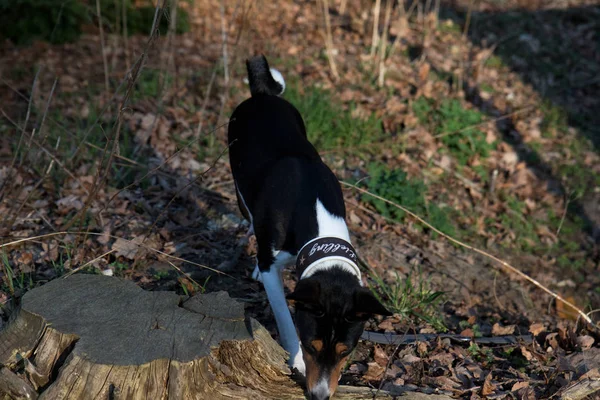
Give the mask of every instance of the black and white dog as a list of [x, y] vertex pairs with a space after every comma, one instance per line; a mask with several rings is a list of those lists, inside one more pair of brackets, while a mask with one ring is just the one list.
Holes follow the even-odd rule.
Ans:
[[[355, 347], [364, 329], [364, 322], [373, 314], [391, 315], [366, 288], [362, 287], [361, 275], [345, 221], [345, 206], [339, 182], [307, 138], [303, 119], [295, 107], [280, 97], [285, 87], [282, 75], [275, 70], [271, 70], [264, 56], [257, 56], [247, 61], [248, 78], [252, 97], [241, 103], [231, 116], [228, 133], [230, 162], [241, 212], [250, 223], [258, 244], [257, 264], [253, 276], [263, 283], [277, 323], [281, 344], [290, 354], [290, 365], [306, 376], [308, 396], [312, 399], [328, 399], [334, 393], [344, 365], [350, 353]], [[284, 267], [296, 263], [298, 282], [295, 291], [286, 297], [295, 303], [297, 331], [286, 302], [281, 274]]]

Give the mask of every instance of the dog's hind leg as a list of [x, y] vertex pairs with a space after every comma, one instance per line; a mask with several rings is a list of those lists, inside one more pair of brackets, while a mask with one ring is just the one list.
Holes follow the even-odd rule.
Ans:
[[288, 363], [291, 367], [295, 368], [303, 375], [305, 375], [305, 366], [299, 340], [286, 300], [283, 287], [282, 274], [282, 270], [276, 265], [272, 265], [269, 270], [261, 272], [262, 281], [270, 304], [274, 314], [277, 325], [280, 338], [280, 342], [283, 347], [290, 355]]

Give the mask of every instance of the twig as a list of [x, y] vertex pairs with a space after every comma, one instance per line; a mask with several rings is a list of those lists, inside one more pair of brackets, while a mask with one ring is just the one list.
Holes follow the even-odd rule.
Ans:
[[[53, 85], [51, 89], [49, 97], [44, 110], [38, 132], [41, 138], [40, 144], [41, 143], [43, 145], [46, 139], [47, 135], [42, 135], [45, 122], [49, 109], [51, 101], [53, 97], [56, 86], [58, 80], [59, 79], [55, 78]], [[31, 138], [32, 140], [33, 138], [33, 132]]]
[[106, 93], [108, 93], [110, 89], [109, 86], [109, 82], [108, 65], [105, 46], [104, 41], [104, 33], [102, 21], [102, 17], [100, 4], [100, 0], [96, 0], [96, 10], [98, 17], [98, 23], [100, 36], [101, 50], [103, 62], [105, 87]]
[[452, 135], [466, 131], [472, 129], [480, 127], [493, 122], [497, 122], [517, 115], [529, 110], [535, 106], [531, 105], [530, 106], [526, 106], [520, 109], [505, 115], [499, 116], [501, 117], [487, 119], [487, 120], [480, 123], [476, 124], [457, 130], [450, 132], [443, 133], [432, 136], [435, 138], [439, 138]]
[[383, 87], [384, 84], [385, 74], [386, 49], [388, 40], [392, 7], [394, 0], [386, 0], [386, 7], [384, 20], [383, 37], [380, 43], [379, 60], [379, 70], [378, 83], [379, 87]]
[[371, 46], [370, 57], [373, 61], [375, 54], [379, 38], [379, 32], [378, 34], [379, 25], [379, 21], [381, 9], [381, 0], [376, 0], [373, 10], [374, 19], [373, 22], [373, 29]]
[[224, 82], [226, 86], [229, 84], [229, 65], [228, 61], [227, 34], [227, 27], [225, 15], [225, 9], [224, 0], [221, 0], [220, 5], [221, 27], [222, 50], [222, 54], [224, 71]]
[[469, 29], [474, 2], [473, 0], [469, 0], [469, 3], [467, 13], [466, 20], [463, 32], [463, 37], [467, 38], [466, 37]]
[[375, 343], [388, 345], [405, 344], [430, 341], [447, 338], [456, 343], [468, 344], [472, 342], [480, 344], [509, 345], [507, 344], [527, 344], [532, 343], [533, 339], [532, 335], [515, 336], [515, 335], [473, 338], [471, 337], [453, 334], [407, 334], [385, 333], [380, 333], [364, 331], [360, 339]]
[[570, 198], [568, 197], [566, 200], [564, 210], [558, 227], [556, 233], [556, 237], [558, 238], [560, 232], [564, 222], [567, 214], [568, 208], [570, 202]]
[[[81, 210], [65, 225], [64, 229], [67, 230], [77, 221], [77, 217], [81, 217], [81, 222], [83, 225], [85, 215], [96, 195], [105, 183], [110, 172], [113, 160], [118, 151], [120, 132], [123, 120], [123, 115], [130, 97], [133, 91], [136, 82], [144, 66], [150, 48], [158, 34], [157, 28], [160, 22], [163, 13], [161, 12], [166, 5], [167, 0], [163, 0], [163, 4], [162, 9], [157, 2], [151, 32], [143, 52], [138, 59], [132, 70], [131, 77], [124, 96], [120, 105], [117, 121], [114, 126], [112, 139], [108, 140], [101, 159], [101, 164], [96, 175], [92, 186], [92, 190]], [[108, 153], [108, 159], [104, 162], [106, 153]], [[112, 140], [112, 149], [108, 149]]]
[[115, 252], [117, 250], [112, 249], [91, 260], [85, 263], [62, 276], [63, 279], [67, 278], [72, 275], [78, 272], [86, 267], [103, 258]]
[[198, 126], [196, 133], [199, 140], [202, 129], [204, 119], [204, 115], [208, 106], [210, 95], [214, 82], [216, 78], [218, 68], [215, 66], [212, 73], [207, 89], [204, 99], [200, 114]]
[[33, 82], [31, 92], [31, 96], [29, 97], [27, 110], [25, 119], [24, 123], [21, 127], [21, 133], [11, 164], [8, 174], [7, 179], [5, 179], [0, 187], [0, 199], [4, 198], [4, 189], [7, 182], [12, 181], [12, 176], [13, 170], [16, 164], [16, 161], [20, 152], [24, 137], [25, 137], [27, 126], [31, 113], [31, 109], [32, 103], [37, 81], [41, 68], [39, 68], [36, 73]]
[[125, 63], [126, 69], [130, 68], [129, 52], [129, 48], [127, 18], [127, 0], [121, 0], [122, 24], [122, 33], [124, 41]]
[[333, 42], [332, 35], [330, 18], [329, 9], [329, 0], [322, 0], [322, 4], [324, 16], [325, 28], [326, 48], [328, 60], [333, 77], [335, 81], [339, 80], [339, 75], [335, 61], [333, 51]]
[[82, 236], [106, 236], [112, 239], [120, 239], [158, 254], [174, 260], [184, 262], [231, 278], [239, 282], [239, 279], [226, 273], [202, 264], [197, 263], [175, 256], [174, 256], [153, 248], [142, 243], [134, 242], [133, 240], [125, 239], [112, 235], [107, 235], [104, 233], [80, 231], [61, 231], [59, 232], [54, 232], [42, 235], [18, 239], [4, 244], [0, 244], [0, 249], [12, 246], [15, 246], [19, 244], [57, 236], [73, 235]]
[[557, 300], [562, 302], [569, 307], [576, 311], [581, 317], [584, 320], [594, 328], [598, 328], [593, 323], [590, 317], [579, 308], [558, 294], [549, 289], [536, 280], [504, 261], [484, 251], [464, 243], [444, 233], [414, 213], [402, 206], [389, 200], [358, 187], [355, 185], [342, 181], [339, 182], [343, 185], [352, 188], [362, 193], [382, 201], [403, 211], [441, 236], [454, 243], [484, 256], [496, 262], [511, 272], [514, 273], [533, 284]]
[[440, 162], [436, 160], [433, 160], [433, 164], [440, 168], [449, 173], [452, 173], [453, 175], [467, 186], [479, 193], [481, 193], [480, 187], [477, 184], [463, 176], [463, 175], [445, 166]]
[[212, 165], [198, 176], [191, 180], [180, 189], [179, 189], [175, 195], [173, 195], [169, 202], [164, 206], [159, 214], [155, 219], [152, 225], [148, 230], [147, 234], [144, 238], [144, 241], [148, 239], [149, 236], [162, 216], [169, 208], [173, 201], [185, 190], [198, 181], [204, 178], [204, 177], [209, 171], [213, 169], [222, 156], [229, 150], [229, 147], [236, 141], [234, 141], [226, 147], [214, 161]]

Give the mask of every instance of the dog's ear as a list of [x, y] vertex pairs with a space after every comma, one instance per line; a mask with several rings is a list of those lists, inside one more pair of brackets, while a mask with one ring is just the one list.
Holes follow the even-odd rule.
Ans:
[[313, 305], [318, 303], [321, 289], [319, 282], [313, 279], [309, 278], [307, 279], [301, 279], [297, 284], [294, 292], [289, 294], [286, 298], [291, 301], [308, 305]]
[[369, 289], [365, 288], [360, 288], [355, 294], [355, 311], [358, 318], [364, 319], [368, 319], [372, 315], [377, 314], [385, 316], [389, 316], [393, 314], [385, 308]]

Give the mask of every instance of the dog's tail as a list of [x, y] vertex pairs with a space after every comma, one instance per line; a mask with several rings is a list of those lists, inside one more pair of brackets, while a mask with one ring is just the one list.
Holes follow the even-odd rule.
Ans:
[[285, 87], [285, 82], [281, 73], [273, 68], [270, 68], [266, 59], [263, 55], [252, 57], [252, 58], [246, 61], [248, 76], [248, 80], [252, 96], [263, 94], [278, 96], [284, 93]]

